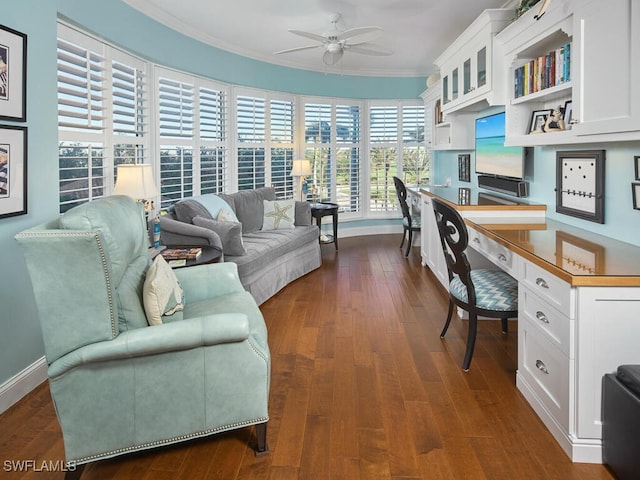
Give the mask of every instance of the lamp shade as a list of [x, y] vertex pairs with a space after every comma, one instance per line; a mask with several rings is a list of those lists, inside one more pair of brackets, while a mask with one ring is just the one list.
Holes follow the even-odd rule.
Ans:
[[115, 187], [113, 193], [115, 195], [126, 195], [137, 200], [154, 198], [159, 195], [153, 176], [152, 166], [149, 164], [122, 164], [117, 166], [117, 178]]
[[311, 175], [312, 171], [311, 170], [311, 165], [309, 160], [294, 160], [292, 164], [291, 175], [293, 177], [297, 177]]

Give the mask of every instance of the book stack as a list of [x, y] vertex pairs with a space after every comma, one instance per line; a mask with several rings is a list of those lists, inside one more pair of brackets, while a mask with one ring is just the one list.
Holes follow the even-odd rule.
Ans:
[[202, 248], [198, 247], [189, 247], [185, 248], [168, 248], [162, 251], [161, 254], [166, 261], [173, 260], [197, 260], [202, 252]]
[[559, 48], [552, 51], [547, 54], [531, 60], [529, 62], [514, 70], [514, 96], [517, 98], [571, 81], [570, 62], [571, 64], [571, 43], [566, 43]]

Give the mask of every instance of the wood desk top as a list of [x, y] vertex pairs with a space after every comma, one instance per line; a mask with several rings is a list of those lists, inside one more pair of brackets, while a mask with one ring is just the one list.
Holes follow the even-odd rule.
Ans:
[[517, 218], [515, 223], [492, 223], [491, 218], [483, 219], [465, 219], [468, 225], [525, 258], [574, 286], [640, 286], [640, 247], [597, 234], [550, 219], [545, 219], [542, 223], [530, 222], [525, 218]]
[[436, 197], [448, 203], [454, 208], [461, 211], [480, 211], [484, 210], [499, 211], [506, 211], [510, 210], [523, 211], [527, 210], [534, 211], [546, 211], [546, 205], [534, 203], [522, 198], [508, 197], [502, 195], [482, 191], [476, 188], [466, 188], [438, 187], [428, 186], [419, 188], [420, 192], [432, 197]]

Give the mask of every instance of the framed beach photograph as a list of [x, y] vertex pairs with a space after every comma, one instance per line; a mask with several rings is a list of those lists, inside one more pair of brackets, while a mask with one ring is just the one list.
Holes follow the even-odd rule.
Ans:
[[0, 218], [22, 215], [27, 213], [27, 127], [1, 125], [0, 130]]
[[0, 120], [26, 121], [26, 68], [27, 36], [5, 26], [0, 25]]
[[543, 133], [543, 127], [545, 124], [548, 116], [552, 114], [552, 109], [541, 110], [533, 111], [531, 119], [528, 133]]

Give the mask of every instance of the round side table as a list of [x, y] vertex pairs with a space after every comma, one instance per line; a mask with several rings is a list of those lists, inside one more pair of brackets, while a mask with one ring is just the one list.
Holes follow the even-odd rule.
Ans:
[[[338, 211], [339, 205], [329, 202], [311, 203], [311, 212], [316, 224], [320, 230], [319, 242], [322, 244], [334, 243], [335, 249], [338, 250], [338, 238], [337, 234], [338, 220]], [[321, 229], [322, 217], [327, 216], [332, 215], [333, 225], [333, 235], [329, 234], [323, 234]]]

